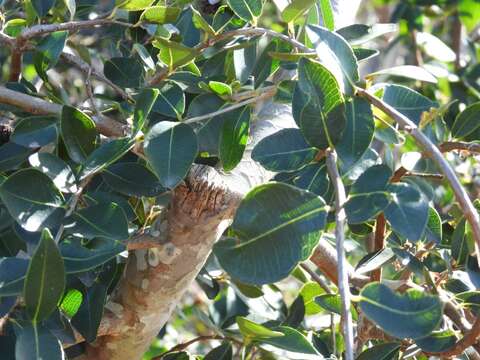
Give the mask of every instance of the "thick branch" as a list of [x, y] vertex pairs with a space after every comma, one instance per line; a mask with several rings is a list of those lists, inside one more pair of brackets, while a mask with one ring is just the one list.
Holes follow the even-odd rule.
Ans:
[[[404, 128], [408, 130], [415, 139], [428, 153], [435, 162], [450, 184], [455, 194], [457, 200], [471, 228], [476, 247], [477, 259], [480, 259], [479, 246], [480, 248], [480, 221], [478, 213], [465, 190], [462, 186], [456, 175], [447, 161], [442, 155], [440, 151], [417, 127], [412, 121], [389, 105], [373, 95], [362, 89], [357, 89], [357, 93], [368, 100], [368, 101], [388, 115], [400, 125]], [[480, 318], [477, 318], [470, 332], [457, 342], [453, 348], [446, 352], [441, 353], [442, 356], [452, 356], [461, 354], [467, 348], [474, 344], [477, 338], [480, 334]]]
[[472, 153], [480, 153], [480, 143], [476, 143], [462, 142], [461, 141], [455, 142], [451, 141], [453, 142], [445, 142], [441, 144], [440, 144], [439, 148], [441, 152], [458, 151], [466, 151]]
[[342, 311], [343, 327], [345, 346], [345, 356], [346, 360], [353, 360], [354, 354], [353, 322], [351, 312], [351, 296], [349, 288], [349, 279], [346, 264], [347, 263], [344, 244], [345, 236], [346, 215], [344, 207], [346, 200], [346, 195], [344, 186], [337, 167], [337, 156], [333, 150], [326, 153], [326, 161], [327, 169], [335, 190], [335, 212], [336, 226], [335, 230], [337, 257], [337, 266], [339, 278], [339, 291], [342, 303]]

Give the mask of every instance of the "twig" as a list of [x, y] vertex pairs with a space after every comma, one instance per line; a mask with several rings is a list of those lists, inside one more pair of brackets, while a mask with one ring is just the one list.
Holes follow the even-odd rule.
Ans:
[[[447, 161], [442, 155], [440, 151], [417, 127], [412, 121], [389, 105], [370, 93], [363, 89], [357, 88], [357, 94], [363, 97], [376, 107], [388, 115], [400, 125], [404, 128], [408, 128], [410, 133], [414, 138], [427, 152], [436, 163], [449, 182], [461, 207], [466, 218], [470, 225], [475, 243], [477, 257], [480, 261], [480, 253], [479, 249], [480, 243], [480, 225], [479, 216], [468, 195], [458, 179], [456, 175]], [[454, 356], [460, 354], [467, 348], [476, 342], [477, 337], [480, 335], [480, 317], [477, 317], [471, 331], [455, 344], [450, 350], [440, 353], [443, 356]]]
[[197, 122], [208, 119], [234, 110], [241, 107], [252, 103], [256, 103], [263, 100], [273, 97], [277, 88], [273, 87], [272, 88], [260, 95], [240, 102], [234, 104], [220, 109], [211, 113], [186, 119], [182, 122], [187, 124]]
[[336, 196], [335, 209], [336, 226], [335, 231], [337, 255], [337, 264], [339, 280], [339, 291], [342, 302], [342, 312], [345, 347], [345, 360], [354, 360], [354, 348], [353, 325], [351, 310], [351, 304], [348, 273], [345, 265], [347, 261], [346, 260], [344, 244], [345, 234], [346, 215], [344, 205], [346, 198], [345, 189], [343, 183], [339, 174], [336, 162], [337, 158], [336, 154], [333, 150], [327, 152], [326, 159], [327, 170], [334, 186]]
[[466, 151], [472, 153], [480, 153], [480, 143], [457, 142], [456, 142], [445, 142], [439, 145], [440, 152], [441, 151], [442, 152], [457, 151], [455, 150]]
[[[374, 248], [374, 252], [379, 251], [383, 249], [385, 245], [385, 235], [386, 221], [384, 215], [382, 213], [377, 216], [375, 227]], [[376, 269], [371, 272], [371, 277], [372, 281], [380, 281], [382, 274], [382, 267]]]
[[314, 281], [318, 283], [319, 285], [326, 293], [330, 294], [334, 293], [332, 291], [326, 282], [311, 269], [305, 264], [301, 263], [303, 264], [300, 264], [300, 267], [306, 271]]
[[462, 32], [462, 24], [460, 20], [458, 12], [453, 13], [452, 35], [452, 50], [454, 51], [455, 55], [455, 60], [454, 65], [456, 70], [460, 69], [461, 65], [461, 54]]

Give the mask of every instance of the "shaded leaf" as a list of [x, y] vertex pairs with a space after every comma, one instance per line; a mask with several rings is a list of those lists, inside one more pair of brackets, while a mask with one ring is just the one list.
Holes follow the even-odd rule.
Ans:
[[480, 126], [480, 122], [478, 118], [480, 111], [480, 101], [465, 108], [462, 112], [458, 114], [452, 127], [452, 135], [457, 138], [463, 138], [469, 135], [477, 130]]
[[423, 351], [430, 352], [441, 352], [445, 351], [449, 349], [455, 345], [457, 338], [455, 334], [452, 330], [446, 330], [442, 331], [438, 331], [434, 332], [428, 336], [420, 339], [416, 339], [416, 343]]
[[371, 25], [357, 24], [353, 24], [342, 28], [335, 31], [339, 34], [353, 46], [361, 45], [377, 37], [382, 36], [386, 34], [398, 31], [398, 25], [391, 23], [379, 23]]
[[70, 166], [61, 159], [53, 154], [42, 152], [38, 152], [31, 155], [28, 159], [31, 166], [37, 169], [49, 177], [53, 182], [62, 192], [73, 193], [77, 192], [76, 178]]
[[147, 120], [147, 118], [159, 94], [159, 89], [143, 89], [138, 95], [136, 102], [134, 111], [133, 126], [133, 133], [136, 133], [142, 129]]
[[132, 57], [114, 57], [104, 63], [104, 75], [110, 80], [117, 85], [124, 88], [135, 88], [141, 86], [143, 79], [143, 67], [141, 63]]
[[92, 119], [76, 108], [64, 105], [62, 109], [60, 124], [60, 132], [70, 158], [77, 163], [83, 162], [96, 147], [97, 135], [96, 125]]
[[11, 134], [10, 141], [26, 147], [35, 148], [43, 146], [56, 141], [57, 137], [57, 127], [56, 129], [57, 118], [52, 116], [31, 116], [23, 119], [16, 124], [14, 132]]
[[392, 360], [396, 359], [396, 356], [399, 352], [401, 344], [399, 343], [386, 343], [382, 344], [378, 344], [364, 351], [360, 354], [356, 360]]
[[250, 125], [251, 109], [249, 106], [245, 106], [230, 112], [224, 121], [220, 138], [219, 151], [220, 158], [224, 171], [232, 171], [241, 160], [247, 144]]
[[66, 274], [69, 274], [85, 272], [95, 268], [110, 260], [125, 250], [125, 246], [119, 242], [112, 242], [111, 244], [102, 248], [94, 249], [89, 249], [74, 243], [63, 243], [60, 245], [60, 249], [64, 262]]
[[56, 360], [61, 360], [65, 359], [62, 346], [60, 342], [46, 327], [33, 323], [34, 324], [24, 326], [20, 330], [16, 340], [15, 349], [15, 360], [37, 360], [41, 359]]
[[0, 258], [0, 297], [18, 295], [22, 293], [24, 286], [24, 281], [27, 271], [29, 263], [29, 259], [23, 259], [11, 257]]

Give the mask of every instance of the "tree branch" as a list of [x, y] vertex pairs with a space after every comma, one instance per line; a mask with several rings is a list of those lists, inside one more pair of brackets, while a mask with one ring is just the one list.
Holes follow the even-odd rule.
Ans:
[[345, 234], [346, 215], [344, 207], [346, 200], [346, 195], [344, 186], [337, 168], [337, 157], [335, 152], [332, 150], [327, 152], [326, 157], [326, 164], [329, 175], [334, 186], [336, 199], [335, 204], [335, 210], [336, 226], [335, 230], [337, 257], [337, 265], [339, 280], [339, 291], [342, 302], [342, 309], [343, 327], [345, 346], [345, 356], [346, 360], [354, 360], [354, 354], [353, 322], [351, 312], [351, 304], [348, 273], [346, 265], [345, 244], [344, 246]]
[[439, 145], [439, 148], [441, 152], [457, 151], [457, 150], [470, 152], [471, 153], [479, 153], [480, 155], [480, 143], [459, 142], [455, 142], [451, 141], [452, 142], [445, 142]]
[[[417, 127], [412, 121], [389, 105], [370, 93], [363, 89], [357, 88], [357, 94], [363, 97], [376, 107], [388, 115], [401, 126], [407, 129], [421, 147], [422, 146], [435, 162], [450, 184], [469, 224], [471, 228], [476, 247], [477, 260], [480, 260], [480, 222], [478, 213], [465, 190], [462, 186], [456, 175], [447, 161], [442, 155], [440, 151]], [[439, 353], [443, 356], [453, 356], [461, 354], [467, 348], [475, 343], [480, 333], [480, 317], [477, 318], [470, 331], [449, 350], [445, 352]]]

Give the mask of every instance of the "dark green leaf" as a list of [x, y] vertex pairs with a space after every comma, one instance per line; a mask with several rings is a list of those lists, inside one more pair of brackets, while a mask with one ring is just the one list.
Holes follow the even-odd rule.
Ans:
[[57, 62], [65, 46], [66, 41], [68, 36], [68, 31], [58, 31], [52, 33], [41, 40], [37, 45], [36, 50], [41, 52], [43, 56], [43, 61], [46, 61], [48, 64], [48, 68], [53, 67]]
[[29, 261], [26, 259], [22, 259], [10, 257], [5, 258], [0, 258], [0, 297], [18, 295], [22, 293], [24, 286], [24, 280], [27, 272]]
[[70, 166], [58, 157], [50, 153], [40, 152], [32, 154], [29, 158], [30, 165], [47, 175], [62, 192], [73, 193], [77, 192], [76, 178]]
[[390, 169], [385, 165], [374, 165], [366, 170], [357, 180], [353, 185], [349, 192], [348, 199], [345, 205], [345, 210], [347, 214], [348, 223], [357, 224], [365, 222], [373, 218], [386, 208], [389, 203], [389, 195], [387, 189], [387, 185], [392, 173]]
[[395, 360], [396, 356], [399, 352], [401, 343], [385, 343], [383, 344], [379, 344], [372, 347], [364, 351], [360, 354], [356, 360]]
[[237, 164], [241, 161], [247, 143], [249, 132], [251, 112], [251, 108], [249, 106], [245, 106], [230, 112], [226, 118], [222, 130], [220, 139], [219, 152], [221, 162], [224, 170], [229, 171], [233, 170]]
[[26, 231], [38, 231], [46, 227], [55, 227], [59, 225], [65, 213], [63, 197], [48, 176], [35, 169], [29, 168], [17, 172], [10, 176], [0, 187], [0, 198], [12, 216]]
[[384, 284], [376, 283], [371, 283], [364, 287], [361, 292], [360, 308], [369, 319], [381, 327], [387, 334], [402, 339], [409, 338], [418, 339], [429, 335], [438, 325], [441, 320], [443, 311], [440, 299], [436, 296], [427, 294], [426, 292], [413, 289], [409, 289], [403, 294], [395, 293]]
[[466, 220], [462, 219], [457, 225], [452, 235], [451, 246], [451, 255], [455, 260], [457, 264], [461, 265], [465, 263], [469, 254], [468, 243], [467, 245], [466, 226]]
[[55, 2], [55, 0], [32, 0], [31, 3], [34, 9], [38, 16], [39, 17], [45, 17], [48, 13], [50, 9], [54, 6]]
[[391, 198], [389, 205], [385, 208], [384, 212], [386, 220], [388, 220], [395, 232], [410, 240], [415, 241], [419, 240], [422, 236], [425, 230], [429, 214], [429, 207], [427, 198], [415, 186], [405, 183], [398, 184], [390, 184], [387, 189], [390, 194]]
[[296, 328], [300, 326], [305, 316], [305, 304], [303, 299], [302, 296], [298, 296], [292, 304], [289, 309], [287, 317], [283, 323], [281, 324], [287, 326], [294, 328]]
[[16, 144], [12, 142], [8, 142], [0, 146], [0, 171], [4, 171], [12, 169], [17, 167], [23, 163], [28, 157], [31, 154], [32, 150], [23, 146]]
[[48, 229], [44, 229], [42, 232], [41, 240], [31, 259], [27, 273], [24, 286], [24, 297], [26, 309], [33, 322], [39, 322], [48, 317], [56, 308], [63, 295], [65, 287], [65, 273], [63, 260], [57, 246]]
[[117, 85], [124, 88], [134, 88], [138, 87], [142, 84], [143, 80], [143, 67], [141, 63], [131, 56], [130, 58], [124, 57], [115, 57], [105, 62], [104, 67], [104, 73], [107, 78]]
[[257, 18], [261, 15], [262, 11], [263, 4], [261, 0], [226, 0], [229, 6], [237, 16], [246, 21], [255, 22]]
[[249, 45], [233, 51], [233, 60], [235, 71], [236, 79], [243, 84], [248, 80], [252, 72], [255, 65], [256, 55], [256, 42]]
[[159, 178], [162, 185], [168, 188], [173, 188], [180, 183], [187, 174], [198, 152], [198, 146], [196, 136], [191, 127], [186, 124], [170, 122], [161, 122], [153, 126], [145, 138], [144, 147], [145, 154], [154, 171]]
[[272, 171], [292, 171], [297, 170], [314, 159], [318, 151], [307, 144], [300, 130], [292, 128], [290, 129], [283, 129], [273, 134], [262, 139], [254, 148], [252, 154], [252, 159], [259, 162], [265, 168]]
[[96, 147], [97, 135], [96, 126], [93, 120], [81, 111], [73, 107], [68, 106], [64, 106], [62, 110], [60, 125], [60, 132], [70, 157], [74, 161], [79, 163], [83, 162]]
[[206, 354], [203, 360], [232, 360], [233, 358], [233, 351], [232, 346], [229, 342], [225, 341], [221, 343], [221, 345], [211, 350], [210, 352]]
[[299, 262], [308, 258], [311, 252], [318, 242], [321, 231], [325, 227], [326, 215], [325, 203], [321, 198], [313, 194], [282, 183], [269, 183], [255, 188], [246, 195], [237, 211], [232, 227], [233, 233], [237, 235], [238, 239], [231, 238], [218, 242], [214, 248], [215, 253], [224, 269], [233, 277], [243, 282], [253, 284], [263, 284], [275, 282], [287, 276]]
[[65, 269], [67, 274], [80, 273], [93, 269], [108, 261], [125, 250], [125, 246], [119, 242], [111, 242], [108, 246], [97, 249], [88, 249], [77, 244], [62, 243], [60, 246], [60, 250], [64, 259]]
[[85, 159], [82, 170], [79, 176], [81, 180], [93, 174], [101, 171], [108, 166], [113, 163], [127, 153], [135, 144], [135, 140], [127, 137], [128, 138], [120, 138], [112, 140], [103, 144], [98, 148], [96, 149]]
[[65, 359], [62, 346], [60, 342], [46, 327], [33, 323], [33, 324], [22, 327], [18, 334], [15, 346], [15, 360], [37, 360], [41, 359], [56, 360], [61, 360]]
[[352, 49], [346, 40], [341, 36], [322, 27], [313, 25], [308, 25], [306, 29], [309, 38], [312, 43], [321, 62], [336, 78], [340, 86], [341, 91], [348, 95], [353, 95], [354, 91], [354, 85], [359, 79], [358, 67], [356, 59]]
[[325, 160], [320, 162], [311, 164], [306, 166], [296, 173], [296, 177], [294, 178], [293, 183], [296, 186], [314, 193], [320, 196], [328, 203], [329, 203], [333, 195], [333, 187], [330, 181], [327, 170]]
[[26, 147], [35, 148], [43, 146], [53, 142], [57, 139], [57, 127], [56, 129], [57, 118], [50, 116], [31, 116], [23, 119], [15, 125], [15, 129], [10, 138], [11, 141], [15, 143]]
[[463, 138], [467, 136], [477, 130], [480, 126], [479, 116], [480, 112], [480, 101], [469, 106], [459, 114], [456, 118], [452, 128], [452, 135], [457, 138]]
[[284, 326], [280, 326], [274, 330], [280, 332], [284, 335], [280, 337], [273, 337], [260, 339], [261, 342], [292, 352], [307, 354], [318, 355], [317, 351], [304, 335], [300, 332], [292, 328]]
[[143, 89], [138, 95], [136, 102], [134, 111], [133, 126], [133, 132], [136, 133], [141, 130], [146, 122], [148, 116], [159, 94], [159, 89]]
[[430, 352], [443, 352], [451, 348], [456, 343], [457, 339], [455, 333], [451, 330], [445, 330], [441, 331], [434, 332], [428, 336], [420, 339], [416, 339], [416, 343], [423, 351]]
[[182, 89], [177, 83], [171, 81], [167, 81], [160, 89], [159, 95], [156, 100], [153, 106], [152, 111], [172, 118], [181, 119], [183, 113], [185, 109], [185, 97], [184, 93]]
[[377, 37], [390, 33], [398, 31], [398, 25], [391, 23], [380, 23], [371, 25], [357, 24], [350, 25], [337, 30], [338, 35], [339, 34], [353, 46], [361, 45]]
[[393, 252], [391, 248], [385, 248], [372, 254], [369, 254], [362, 259], [357, 266], [355, 270], [355, 274], [365, 274], [376, 269], [377, 269], [390, 262], [395, 258], [395, 254]]
[[162, 186], [156, 176], [142, 164], [130, 162], [118, 162], [108, 167], [102, 174], [102, 175], [106, 183], [116, 191], [131, 196], [139, 196], [154, 197], [166, 191]]
[[107, 293], [107, 289], [104, 284], [97, 283], [87, 289], [82, 304], [75, 315], [72, 319], [72, 324], [75, 328], [85, 339], [89, 344], [96, 340], [98, 330], [103, 314]]
[[73, 213], [73, 215], [67, 221], [65, 228], [68, 232], [82, 237], [89, 238], [100, 237], [113, 240], [124, 240], [128, 238], [128, 223], [125, 214], [119, 205], [115, 203], [100, 203], [100, 204], [81, 209]]
[[345, 107], [341, 93], [337, 82], [331, 73], [322, 65], [314, 61], [302, 58], [299, 63], [299, 80], [294, 94], [293, 105], [293, 115], [305, 138], [310, 145], [323, 149], [328, 147], [332, 147], [340, 139], [345, 126]]
[[367, 101], [360, 98], [353, 98], [353, 99], [345, 103], [346, 111], [346, 126], [341, 138], [335, 146], [342, 168], [351, 168], [362, 156], [368, 148], [373, 138], [375, 126], [373, 115], [370, 105]]

